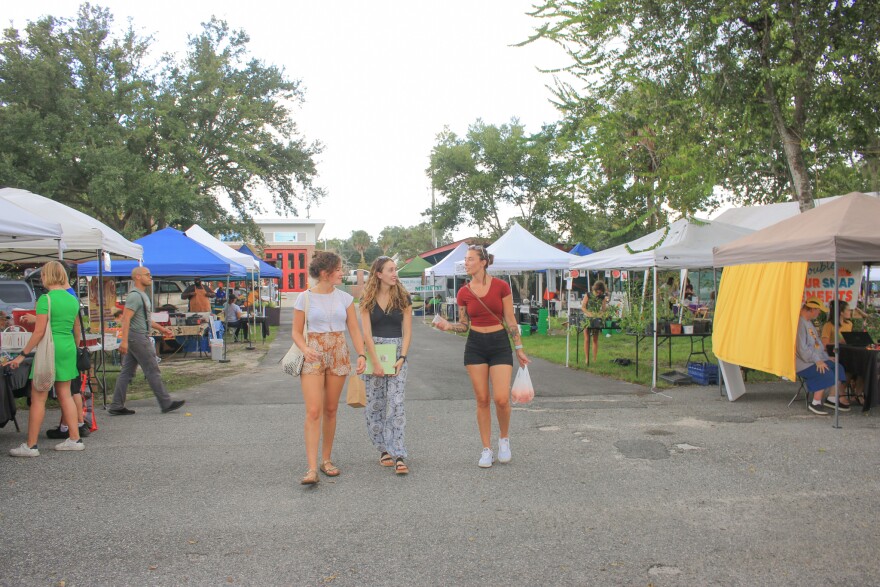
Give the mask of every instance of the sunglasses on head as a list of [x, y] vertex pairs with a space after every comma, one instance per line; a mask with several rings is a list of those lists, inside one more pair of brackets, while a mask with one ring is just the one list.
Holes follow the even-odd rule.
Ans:
[[489, 254], [486, 249], [483, 245], [472, 245], [468, 246], [468, 251], [475, 251], [479, 253], [481, 259], [486, 260], [489, 258]]

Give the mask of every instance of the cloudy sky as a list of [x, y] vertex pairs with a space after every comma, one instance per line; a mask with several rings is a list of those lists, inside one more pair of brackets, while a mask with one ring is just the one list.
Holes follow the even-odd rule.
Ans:
[[[154, 37], [156, 53], [184, 51], [187, 35], [199, 32], [200, 24], [214, 15], [251, 35], [251, 54], [265, 62], [283, 66], [289, 77], [303, 80], [307, 102], [293, 115], [306, 139], [321, 141], [326, 147], [319, 160], [319, 184], [329, 192], [326, 200], [309, 211], [309, 216], [327, 221], [322, 237], [347, 237], [353, 229], [365, 229], [375, 238], [385, 225], [412, 225], [422, 221], [421, 212], [430, 206], [430, 185], [424, 171], [437, 134], [446, 126], [461, 135], [477, 119], [500, 125], [517, 116], [530, 132], [557, 118], [547, 87], [553, 78], [536, 70], [562, 65], [566, 60], [558, 48], [548, 43], [517, 48], [510, 45], [526, 39], [539, 21], [526, 15], [532, 0], [393, 0], [384, 2], [291, 0], [285, 3], [217, 0], [210, 2], [106, 0], [94, 3], [109, 8], [121, 27], [130, 17], [137, 31]], [[18, 28], [43, 15], [74, 16], [78, 3], [69, 1], [33, 0], [4, 5], [4, 20]], [[457, 237], [474, 231], [462, 228]]]

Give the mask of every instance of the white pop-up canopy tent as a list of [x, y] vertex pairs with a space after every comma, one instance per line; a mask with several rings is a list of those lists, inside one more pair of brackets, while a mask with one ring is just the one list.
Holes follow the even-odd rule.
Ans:
[[652, 368], [652, 386], [656, 388], [657, 378], [657, 269], [693, 269], [713, 267], [713, 247], [750, 235], [753, 230], [716, 221], [683, 218], [676, 221], [666, 227], [623, 245], [618, 246], [583, 257], [577, 257], [571, 265], [571, 269], [592, 270], [608, 269], [645, 270], [654, 269], [654, 281], [653, 314], [654, 334]]
[[45, 220], [7, 201], [4, 206], [4, 214], [0, 222], [0, 243], [11, 246], [18, 242], [46, 239], [56, 241], [60, 241], [62, 237], [62, 230], [61, 225], [55, 222]]
[[0, 189], [0, 202], [4, 205], [11, 204], [41, 218], [46, 221], [60, 225], [62, 234], [60, 248], [58, 238], [49, 238], [10, 243], [0, 249], [0, 261], [17, 262], [40, 262], [58, 259], [60, 255], [65, 259], [75, 261], [93, 259], [99, 251], [118, 257], [125, 257], [140, 260], [143, 256], [143, 250], [141, 246], [129, 241], [117, 232], [94, 218], [58, 202], [25, 190], [10, 188]]
[[195, 224], [184, 232], [187, 236], [211, 250], [220, 256], [226, 259], [242, 266], [249, 271], [259, 272], [259, 265], [257, 260], [253, 256], [237, 251], [224, 243], [200, 227], [199, 225]]
[[439, 262], [433, 266], [425, 269], [424, 272], [427, 277], [451, 277], [464, 274], [463, 266], [461, 272], [456, 272], [456, 264], [464, 260], [468, 247], [467, 242], [462, 242]]
[[663, 228], [623, 245], [619, 245], [584, 257], [575, 257], [569, 268], [583, 270], [624, 269], [631, 270], [657, 268], [666, 269], [691, 269], [713, 267], [712, 251], [714, 247], [737, 239], [752, 233], [750, 229], [726, 224], [722, 222], [682, 218]]
[[[540, 240], [517, 223], [513, 223], [509, 230], [486, 249], [495, 257], [490, 270], [497, 273], [544, 270], [549, 269], [568, 269], [572, 261], [581, 258], [559, 249]], [[464, 261], [458, 261], [455, 270], [458, 274], [464, 274]]]

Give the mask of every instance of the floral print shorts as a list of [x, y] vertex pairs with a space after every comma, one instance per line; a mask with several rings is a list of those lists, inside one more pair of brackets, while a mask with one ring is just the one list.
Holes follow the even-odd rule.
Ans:
[[326, 373], [339, 376], [347, 376], [352, 372], [348, 346], [346, 342], [344, 331], [324, 333], [308, 333], [308, 346], [321, 354], [321, 359], [316, 362], [304, 362], [302, 370], [302, 375], [322, 375]]

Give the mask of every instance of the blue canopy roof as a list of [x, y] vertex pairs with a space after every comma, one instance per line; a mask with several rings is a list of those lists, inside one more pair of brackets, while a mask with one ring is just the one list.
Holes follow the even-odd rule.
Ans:
[[[143, 247], [144, 255], [144, 265], [149, 268], [152, 275], [159, 277], [217, 277], [226, 276], [243, 277], [248, 273], [242, 265], [225, 259], [180, 231], [172, 228], [166, 228], [133, 241]], [[111, 271], [103, 271], [104, 276], [130, 276], [132, 270], [139, 265], [136, 261], [121, 261], [113, 260]], [[98, 265], [95, 260], [78, 265], [78, 275], [83, 276], [98, 276]]]
[[251, 256], [259, 262], [259, 276], [262, 278], [282, 278], [282, 271], [264, 261], [258, 256], [246, 245], [242, 245], [238, 250], [239, 252], [247, 254]]
[[581, 243], [577, 243], [569, 252], [569, 253], [581, 256], [589, 255], [594, 253], [594, 251]]

